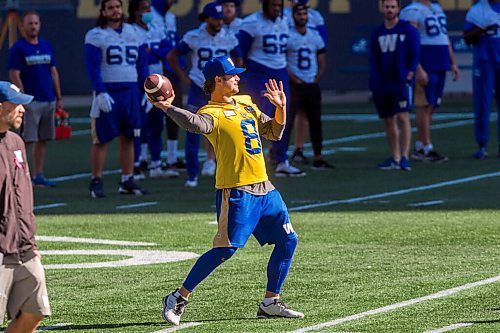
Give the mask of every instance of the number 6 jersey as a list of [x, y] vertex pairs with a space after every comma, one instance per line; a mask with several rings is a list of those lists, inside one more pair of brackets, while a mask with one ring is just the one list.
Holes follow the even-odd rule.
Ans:
[[403, 9], [400, 14], [399, 19], [415, 23], [420, 35], [421, 51], [421, 64], [425, 70], [440, 71], [446, 71], [450, 69], [449, 40], [447, 32], [447, 19], [445, 14], [441, 7], [438, 3], [433, 3], [428, 6], [420, 2], [414, 2]]

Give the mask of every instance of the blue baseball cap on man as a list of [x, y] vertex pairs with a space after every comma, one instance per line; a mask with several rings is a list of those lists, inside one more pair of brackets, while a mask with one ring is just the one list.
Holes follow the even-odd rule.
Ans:
[[229, 57], [225, 56], [215, 57], [210, 59], [205, 65], [203, 69], [203, 73], [206, 80], [212, 79], [217, 76], [230, 75], [239, 74], [245, 71], [247, 69], [243, 68], [235, 67], [234, 63]]
[[204, 21], [207, 18], [221, 19], [223, 18], [223, 14], [222, 7], [221, 5], [214, 2], [210, 2], [204, 6], [202, 13], [200, 13], [198, 17], [200, 21]]
[[219, 4], [230, 3], [234, 3], [237, 8], [240, 4], [241, 3], [240, 0], [216, 0], [216, 3]]
[[22, 93], [18, 87], [10, 82], [4, 81], [0, 81], [0, 103], [5, 102], [10, 102], [14, 104], [28, 104], [33, 100], [33, 96]]

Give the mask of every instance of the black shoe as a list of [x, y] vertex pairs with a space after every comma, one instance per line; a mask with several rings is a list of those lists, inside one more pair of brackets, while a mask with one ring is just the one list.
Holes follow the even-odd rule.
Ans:
[[326, 161], [322, 159], [318, 159], [320, 160], [314, 160], [313, 162], [312, 169], [315, 170], [325, 170], [334, 169], [335, 167], [334, 165], [330, 164]]
[[148, 162], [145, 160], [141, 160], [143, 161], [140, 161], [139, 167], [137, 167], [141, 170], [139, 171], [146, 172], [148, 171]]
[[96, 177], [91, 179], [91, 181], [89, 185], [90, 196], [93, 198], [103, 198], [107, 196], [104, 194], [103, 185], [103, 181], [101, 177]]
[[163, 164], [162, 167], [163, 170], [172, 169], [179, 171], [186, 171], [186, 167], [185, 162], [181, 159], [179, 157], [175, 163], [168, 164], [168, 163]]
[[440, 163], [448, 161], [448, 157], [445, 156], [438, 153], [437, 151], [433, 150], [431, 151], [430, 151], [426, 154], [425, 155], [425, 161], [433, 162], [434, 163]]
[[310, 163], [308, 159], [304, 156], [303, 151], [303, 149], [299, 148], [297, 148], [291, 157], [291, 161], [297, 163], [299, 163], [307, 165]]
[[146, 178], [146, 177], [140, 166], [139, 167], [135, 166], [134, 168], [133, 175], [134, 180], [138, 181], [143, 180]]
[[418, 149], [420, 150], [414, 150], [411, 155], [411, 159], [417, 161], [424, 161], [425, 159], [425, 154], [423, 149]]
[[134, 181], [134, 180], [133, 176], [128, 179], [128, 180], [124, 182], [120, 182], [118, 192], [121, 194], [126, 194], [143, 195], [148, 193], [148, 192], [137, 185]]

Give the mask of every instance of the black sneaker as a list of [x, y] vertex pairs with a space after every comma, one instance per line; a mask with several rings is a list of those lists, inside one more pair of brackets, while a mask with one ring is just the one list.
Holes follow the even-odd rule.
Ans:
[[143, 171], [139, 165], [139, 167], [135, 166], [134, 168], [133, 175], [134, 180], [138, 181], [143, 180], [146, 178], [146, 177]]
[[124, 182], [120, 182], [118, 191], [120, 194], [124, 194], [143, 195], [148, 193], [148, 192], [137, 185], [134, 181], [134, 180], [133, 176], [128, 179], [128, 180]]
[[304, 156], [303, 151], [304, 150], [300, 148], [296, 148], [291, 158], [291, 161], [297, 163], [299, 163], [307, 165], [310, 163], [308, 159]]
[[424, 161], [426, 156], [423, 149], [418, 149], [420, 150], [414, 150], [411, 155], [411, 159], [417, 161]]
[[141, 160], [139, 166], [140, 171], [145, 172], [149, 171], [148, 170], [148, 162], [145, 160]]
[[448, 157], [445, 156], [438, 153], [437, 151], [433, 150], [431, 151], [430, 151], [426, 154], [425, 155], [425, 161], [433, 162], [436, 163], [440, 163], [448, 161]]
[[314, 160], [313, 162], [312, 169], [315, 170], [325, 170], [334, 169], [335, 167], [335, 166], [322, 159], [318, 160]]
[[162, 169], [165, 170], [169, 170], [173, 169], [179, 171], [186, 171], [186, 167], [185, 163], [182, 159], [178, 158], [176, 162], [170, 164], [166, 163], [162, 165]]
[[104, 194], [103, 185], [103, 181], [101, 177], [96, 177], [91, 179], [91, 181], [89, 185], [90, 196], [93, 198], [103, 198], [107, 196]]

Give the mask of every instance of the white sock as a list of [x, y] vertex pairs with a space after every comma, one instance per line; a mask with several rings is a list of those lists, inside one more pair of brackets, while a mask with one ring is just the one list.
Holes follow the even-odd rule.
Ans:
[[151, 169], [155, 169], [161, 166], [161, 160], [156, 160], [158, 161], [151, 161]]
[[130, 179], [130, 177], [133, 177], [133, 174], [122, 174], [121, 177], [121, 181], [122, 183]]
[[178, 140], [167, 140], [167, 163], [169, 164], [173, 164], [177, 162], [177, 154], [178, 144]]
[[267, 306], [275, 302], [275, 300], [277, 300], [280, 298], [278, 297], [270, 297], [266, 298], [263, 298], [262, 303], [266, 306]]
[[422, 141], [417, 140], [415, 143], [415, 150], [418, 150], [416, 151], [424, 149], [424, 146]]
[[139, 159], [141, 161], [146, 161], [147, 159], [147, 151], [148, 147], [147, 143], [143, 143], [142, 145], [141, 143], [141, 151]]
[[424, 149], [424, 153], [427, 154], [432, 151], [434, 150], [433, 144], [431, 143], [432, 144], [425, 145], [423, 149]]

